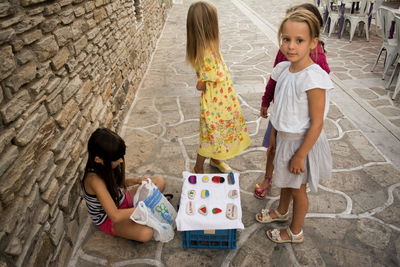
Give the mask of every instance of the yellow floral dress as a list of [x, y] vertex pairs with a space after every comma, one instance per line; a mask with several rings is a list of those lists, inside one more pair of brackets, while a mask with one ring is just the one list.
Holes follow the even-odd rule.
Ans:
[[242, 114], [239, 102], [232, 84], [231, 76], [225, 63], [220, 61], [211, 53], [207, 52], [205, 56], [203, 65], [196, 69], [198, 80], [206, 83], [206, 89], [202, 94], [200, 102], [200, 143], [198, 153], [202, 156], [219, 160], [224, 160], [232, 158], [249, 146], [251, 142], [246, 125], [245, 120]]

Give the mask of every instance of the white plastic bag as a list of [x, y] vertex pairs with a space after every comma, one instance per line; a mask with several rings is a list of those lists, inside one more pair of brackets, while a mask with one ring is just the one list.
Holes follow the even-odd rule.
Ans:
[[130, 217], [134, 222], [151, 227], [154, 231], [153, 238], [157, 241], [168, 242], [174, 238], [175, 220], [177, 214], [174, 208], [171, 204], [151, 181], [143, 181], [136, 193], [133, 199], [135, 210]]

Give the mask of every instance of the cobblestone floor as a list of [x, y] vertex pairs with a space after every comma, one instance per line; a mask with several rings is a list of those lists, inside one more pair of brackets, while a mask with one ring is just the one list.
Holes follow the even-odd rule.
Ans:
[[[268, 122], [258, 116], [261, 97], [277, 50], [276, 29], [287, 7], [304, 1], [274, 0], [222, 0], [214, 2], [219, 10], [223, 55], [233, 74], [234, 82], [252, 136], [252, 145], [243, 153], [228, 163], [241, 174], [240, 180], [244, 229], [238, 233], [238, 249], [229, 251], [213, 250], [182, 249], [182, 235], [178, 231], [173, 241], [164, 244], [155, 242], [141, 244], [106, 235], [95, 229], [89, 220], [84, 224], [69, 265], [74, 266], [316, 266], [400, 266], [400, 189], [399, 154], [400, 123], [399, 96], [394, 102], [390, 99], [393, 89], [385, 90], [382, 78], [382, 61], [373, 73], [369, 71], [382, 41], [372, 28], [370, 43], [361, 37], [355, 37], [350, 44], [346, 35], [340, 40], [334, 35], [325, 39], [335, 90], [325, 127], [332, 150], [334, 163], [333, 178], [320, 186], [319, 193], [309, 195], [310, 205], [304, 227], [305, 243], [298, 245], [276, 245], [266, 239], [264, 231], [279, 224], [261, 225], [255, 221], [254, 214], [264, 207], [276, 207], [278, 198], [278, 189], [273, 189], [272, 195], [264, 200], [255, 199], [252, 194], [253, 186], [263, 175], [265, 152], [260, 146]], [[178, 204], [182, 171], [191, 169], [194, 164], [198, 142], [198, 102], [199, 94], [195, 89], [195, 74], [185, 63], [185, 22], [187, 9], [192, 1], [176, 1], [159, 42], [150, 67], [123, 126], [122, 134], [128, 145], [127, 158], [127, 171], [129, 176], [162, 174], [168, 181], [167, 191], [175, 193], [173, 204]], [[211, 167], [207, 167], [209, 172], [216, 172]], [[87, 212], [83, 206], [80, 212]]]

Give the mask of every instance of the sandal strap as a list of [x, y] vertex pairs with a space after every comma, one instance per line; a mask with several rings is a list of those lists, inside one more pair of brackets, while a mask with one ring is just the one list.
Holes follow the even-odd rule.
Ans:
[[287, 227], [286, 232], [287, 230], [288, 235], [291, 239], [293, 241], [300, 238], [303, 234], [303, 230], [302, 230], [297, 234], [293, 234], [293, 233], [290, 228], [291, 227]]
[[289, 211], [288, 210], [285, 215], [284, 213], [283, 215], [279, 213], [277, 209], [274, 210], [274, 211], [278, 218], [284, 217], [288, 215]]

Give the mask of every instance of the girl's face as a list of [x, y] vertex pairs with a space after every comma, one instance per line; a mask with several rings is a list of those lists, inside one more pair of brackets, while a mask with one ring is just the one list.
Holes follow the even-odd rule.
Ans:
[[284, 24], [282, 28], [280, 47], [280, 50], [291, 63], [299, 63], [304, 61], [302, 60], [308, 60], [311, 49], [315, 49], [318, 43], [318, 38], [312, 38], [308, 24], [304, 22], [299, 22], [287, 20]]

